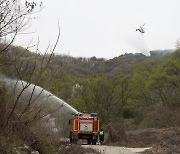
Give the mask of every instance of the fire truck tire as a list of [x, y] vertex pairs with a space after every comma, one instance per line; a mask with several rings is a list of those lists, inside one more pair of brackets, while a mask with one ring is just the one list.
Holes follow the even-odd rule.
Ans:
[[91, 144], [92, 140], [91, 139], [87, 139], [87, 143], [90, 144]]
[[95, 139], [92, 140], [92, 145], [96, 145], [97, 140]]
[[72, 131], [70, 131], [70, 135], [69, 140], [71, 144], [73, 142], [72, 135]]

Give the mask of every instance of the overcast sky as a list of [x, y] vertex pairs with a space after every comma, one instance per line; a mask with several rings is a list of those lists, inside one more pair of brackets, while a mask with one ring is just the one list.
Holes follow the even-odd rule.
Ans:
[[[55, 53], [66, 54], [77, 57], [91, 57], [93, 56], [107, 58], [112, 58], [125, 53], [130, 53], [141, 52], [143, 50], [168, 49], [174, 49], [176, 40], [180, 37], [180, 0], [51, 0], [42, 0], [45, 7], [41, 13], [37, 14], [38, 18], [32, 22], [32, 25], [28, 32], [34, 32], [33, 34], [25, 35], [19, 35], [16, 40], [15, 44], [26, 46], [33, 37], [33, 43], [37, 42], [38, 36], [40, 41], [39, 47], [42, 54], [50, 42], [52, 46], [55, 42], [58, 34], [58, 19], [60, 23], [61, 35], [57, 49], [56, 47]], [[145, 22], [145, 35], [135, 31], [140, 26], [144, 24]]]

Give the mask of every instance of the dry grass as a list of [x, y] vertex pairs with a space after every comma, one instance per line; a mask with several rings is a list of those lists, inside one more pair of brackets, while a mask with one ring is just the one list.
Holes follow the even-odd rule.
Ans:
[[133, 148], [140, 147], [152, 147], [152, 149], [146, 151], [143, 153], [152, 154], [179, 154], [180, 152], [180, 127], [170, 127], [172, 128], [167, 128], [157, 129], [153, 128], [149, 129], [145, 129], [133, 131], [126, 132], [126, 140], [122, 140], [112, 144], [115, 145], [130, 147], [135, 147]]

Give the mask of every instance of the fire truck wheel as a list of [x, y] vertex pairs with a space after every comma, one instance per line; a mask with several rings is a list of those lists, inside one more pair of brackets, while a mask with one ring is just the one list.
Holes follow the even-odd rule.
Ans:
[[91, 142], [91, 139], [87, 139], [87, 143], [90, 144], [91, 144], [92, 140]]
[[92, 145], [96, 145], [97, 140], [95, 139], [92, 140]]
[[72, 135], [72, 131], [70, 131], [70, 137], [69, 138], [71, 144], [73, 142]]

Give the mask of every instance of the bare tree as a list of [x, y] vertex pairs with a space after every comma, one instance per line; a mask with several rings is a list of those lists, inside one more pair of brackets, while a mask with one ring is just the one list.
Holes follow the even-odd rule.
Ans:
[[[35, 90], [39, 81], [42, 80], [41, 77], [44, 72], [47, 71], [49, 65], [52, 58], [60, 36], [60, 26], [59, 29], [59, 33], [53, 49], [49, 51], [51, 53], [47, 53], [48, 49], [44, 55], [43, 56], [42, 54], [40, 59], [38, 53], [34, 58], [33, 62], [30, 62], [33, 64], [30, 73], [25, 83], [22, 79], [27, 75], [23, 72], [29, 71], [29, 61], [25, 60], [19, 63], [19, 58], [14, 61], [13, 65], [15, 68], [16, 73], [16, 77], [15, 77], [17, 80], [14, 86], [13, 93], [18, 96], [16, 96], [13, 104], [9, 110], [9, 112], [6, 118], [6, 121], [3, 127], [4, 128], [9, 127], [10, 132], [17, 124], [22, 123], [28, 124], [30, 122], [34, 122], [32, 121], [38, 120], [58, 110], [62, 107], [62, 106], [52, 111], [48, 111], [45, 109], [43, 104], [35, 104], [37, 99], [40, 97], [44, 90], [43, 87], [36, 97], [34, 97]], [[28, 100], [25, 102], [22, 101], [21, 98], [23, 94], [31, 85], [32, 89], [32, 90], [28, 97]], [[16, 90], [16, 89], [19, 84], [22, 86], [21, 90], [20, 90], [17, 95]], [[11, 123], [14, 119], [14, 117], [17, 122]], [[33, 114], [32, 114], [28, 118], [28, 116], [33, 110]], [[23, 108], [19, 110], [19, 106], [23, 106]], [[34, 82], [34, 85], [30, 84]]]
[[[40, 122], [44, 124], [43, 119], [45, 119], [50, 115], [59, 110], [63, 105], [51, 107], [51, 111], [48, 107], [45, 107], [44, 101], [36, 103], [38, 99], [44, 91], [44, 88], [37, 92], [36, 90], [39, 83], [43, 83], [44, 76], [49, 70], [49, 66], [53, 57], [55, 49], [58, 43], [60, 35], [60, 26], [59, 29], [59, 33], [55, 44], [52, 49], [49, 48], [49, 44], [43, 56], [39, 51], [39, 40], [36, 46], [36, 53], [31, 57], [27, 57], [23, 55], [28, 52], [29, 47], [18, 53], [12, 53], [11, 46], [15, 39], [17, 35], [27, 29], [30, 25], [30, 21], [35, 14], [42, 9], [42, 2], [38, 5], [33, 1], [13, 0], [0, 0], [0, 69], [1, 76], [3, 68], [9, 72], [13, 71], [12, 76], [8, 74], [9, 76], [14, 78], [16, 82], [12, 83], [15, 84], [10, 93], [1, 81], [0, 82], [0, 135], [7, 136], [12, 135], [10, 134], [20, 130], [27, 138], [25, 140], [30, 137], [31, 142], [35, 142], [38, 140], [44, 140], [40, 134], [38, 138], [36, 137], [39, 132], [33, 132], [33, 139], [30, 128], [32, 127], [36, 128], [35, 124], [40, 127], [39, 131], [42, 131], [43, 124], [41, 127], [38, 123]], [[31, 90], [26, 100], [23, 100], [23, 93], [31, 86]], [[51, 140], [54, 139], [49, 135], [52, 135], [53, 131], [50, 132], [48, 131], [46, 136]], [[22, 86], [18, 92], [16, 91], [19, 87], [20, 84]], [[46, 125], [43, 131], [41, 134], [44, 134], [44, 130], [46, 130]], [[29, 136], [25, 133], [29, 131]], [[26, 82], [22, 81], [26, 79]], [[46, 142], [49, 143], [49, 141]]]
[[[45, 117], [48, 113], [43, 110], [43, 106], [41, 105], [38, 110], [34, 112], [34, 116], [29, 119], [24, 120], [24, 117], [31, 111], [33, 106], [35, 102], [44, 90], [44, 89], [41, 90], [36, 98], [33, 98], [34, 93], [38, 83], [41, 79], [42, 74], [46, 71], [51, 60], [54, 54], [55, 49], [59, 40], [60, 34], [60, 26], [59, 29], [59, 33], [56, 41], [54, 46], [51, 51], [48, 46], [46, 51], [44, 55], [39, 56], [38, 51], [39, 53], [38, 42], [36, 48], [36, 55], [31, 62], [26, 59], [21, 61], [21, 57], [29, 48], [28, 46], [21, 55], [13, 56], [13, 60], [9, 60], [8, 67], [14, 67], [14, 76], [17, 80], [14, 87], [14, 94], [16, 87], [20, 82], [22, 85], [22, 89], [14, 99], [13, 103], [11, 102], [10, 108], [9, 108], [5, 119], [2, 128], [3, 129], [7, 127], [11, 127], [10, 130], [17, 125], [17, 123], [21, 122], [25, 123]], [[30, 27], [30, 21], [33, 15], [42, 9], [42, 1], [38, 6], [34, 1], [30, 2], [21, 0], [0, 0], [0, 56], [6, 55], [14, 40], [17, 35], [26, 29]], [[17, 115], [17, 111], [21, 103], [23, 103], [20, 99], [23, 93], [32, 83], [34, 83], [32, 91], [26, 104], [22, 110]], [[1, 66], [3, 67], [7, 64], [7, 60], [3, 60], [6, 62], [4, 63], [1, 62]], [[26, 83], [22, 82], [26, 75]], [[27, 76], [27, 72], [30, 74]], [[13, 124], [11, 123], [13, 119]]]
[[38, 11], [36, 8], [42, 8], [41, 5], [37, 6], [37, 5], [34, 1], [32, 2], [24, 1], [24, 3], [23, 4], [23, 0], [0, 0], [0, 43], [4, 45], [4, 48], [1, 49], [0, 52], [4, 52], [13, 42], [18, 33], [22, 32], [23, 31], [29, 27], [29, 22], [32, 18], [31, 19], [32, 15]]

